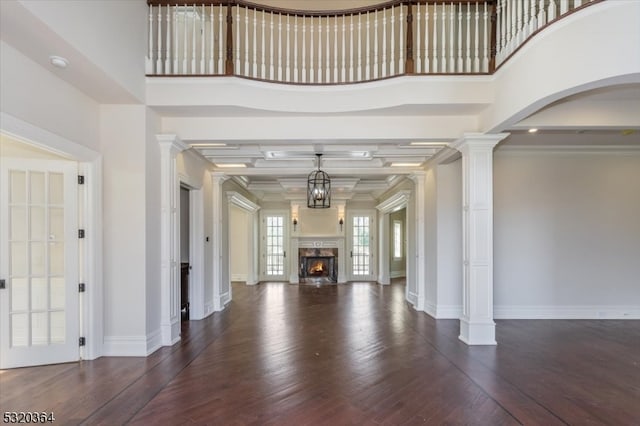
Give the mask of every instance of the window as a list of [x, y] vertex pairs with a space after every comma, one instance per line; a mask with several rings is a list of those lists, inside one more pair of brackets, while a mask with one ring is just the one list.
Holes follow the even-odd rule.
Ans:
[[401, 259], [403, 256], [403, 240], [402, 225], [402, 221], [398, 220], [393, 220], [393, 255], [394, 259]]
[[370, 223], [369, 216], [353, 216], [352, 230], [353, 234], [352, 251], [352, 272], [354, 276], [364, 276], [370, 274], [370, 246], [369, 239]]

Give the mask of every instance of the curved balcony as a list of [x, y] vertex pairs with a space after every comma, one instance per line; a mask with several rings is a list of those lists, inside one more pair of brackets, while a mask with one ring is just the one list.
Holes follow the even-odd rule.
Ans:
[[149, 0], [147, 72], [147, 76], [236, 76], [265, 81], [309, 85], [344, 84], [378, 80], [403, 75], [464, 75], [491, 74], [534, 34], [549, 24], [578, 9], [604, 0], [397, 0], [366, 8], [329, 11], [303, 11], [272, 8], [242, 1], [228, 1], [195, 0], [189, 1]]

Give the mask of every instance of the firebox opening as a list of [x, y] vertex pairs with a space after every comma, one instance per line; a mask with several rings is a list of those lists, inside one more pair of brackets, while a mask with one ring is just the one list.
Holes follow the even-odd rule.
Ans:
[[299, 277], [301, 282], [324, 283], [337, 283], [337, 250], [331, 249], [300, 249], [299, 258]]

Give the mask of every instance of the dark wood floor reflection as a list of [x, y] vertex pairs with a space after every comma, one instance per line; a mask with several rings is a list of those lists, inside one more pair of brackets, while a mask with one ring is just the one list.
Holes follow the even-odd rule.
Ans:
[[403, 282], [384, 287], [367, 283], [317, 287], [272, 283], [249, 287], [235, 283], [233, 287], [234, 300], [227, 310], [201, 321], [184, 322], [182, 342], [170, 348], [163, 348], [147, 358], [105, 358], [88, 362], [2, 371], [0, 375], [0, 411], [53, 411], [59, 424], [218, 424], [293, 425], [312, 424], [467, 424], [490, 425], [513, 424], [600, 424], [627, 425], [640, 424], [640, 321], [497, 321], [498, 347], [467, 347], [458, 340], [458, 320], [435, 320], [405, 304]]

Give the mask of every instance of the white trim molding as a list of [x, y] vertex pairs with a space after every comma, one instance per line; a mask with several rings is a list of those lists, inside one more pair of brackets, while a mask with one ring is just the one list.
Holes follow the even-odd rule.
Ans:
[[[426, 171], [413, 172], [409, 177], [414, 183], [415, 205], [415, 211], [414, 215], [415, 225], [414, 231], [415, 245], [415, 274], [407, 274], [407, 278], [414, 276], [417, 302], [414, 306], [419, 311], [425, 311], [426, 293], [426, 229], [425, 216], [426, 212], [425, 205], [425, 191]], [[407, 294], [407, 300], [409, 300], [408, 293]], [[408, 290], [409, 283], [406, 285]]]
[[179, 258], [179, 199], [180, 183], [177, 171], [176, 159], [178, 154], [190, 147], [173, 134], [157, 134], [156, 138], [160, 146], [161, 200], [161, 260], [160, 264], [161, 272], [161, 313], [160, 326], [162, 345], [171, 346], [180, 340], [180, 281]]
[[211, 240], [212, 248], [213, 291], [213, 312], [222, 311], [225, 306], [224, 298], [222, 292], [223, 269], [222, 265], [223, 259], [222, 247], [223, 243], [223, 196], [222, 185], [229, 177], [223, 173], [219, 172], [211, 172], [212, 186], [211, 201], [212, 199], [212, 214], [213, 218], [212, 229], [212, 236]]
[[494, 308], [494, 318], [499, 319], [597, 319], [636, 320], [640, 319], [640, 305], [621, 306], [617, 305], [568, 305], [564, 306], [556, 305], [496, 305]]
[[[259, 235], [259, 223], [258, 212], [261, 207], [239, 193], [234, 191], [226, 191], [228, 203], [230, 208], [232, 204], [246, 212], [250, 215], [248, 223], [247, 237], [246, 245], [247, 249], [248, 269], [247, 274], [243, 274], [243, 279], [236, 279], [232, 276], [230, 281], [242, 281], [249, 285], [255, 285], [259, 283], [258, 241]], [[231, 220], [231, 209], [229, 211], [229, 220]], [[228, 270], [231, 270], [230, 265]]]

